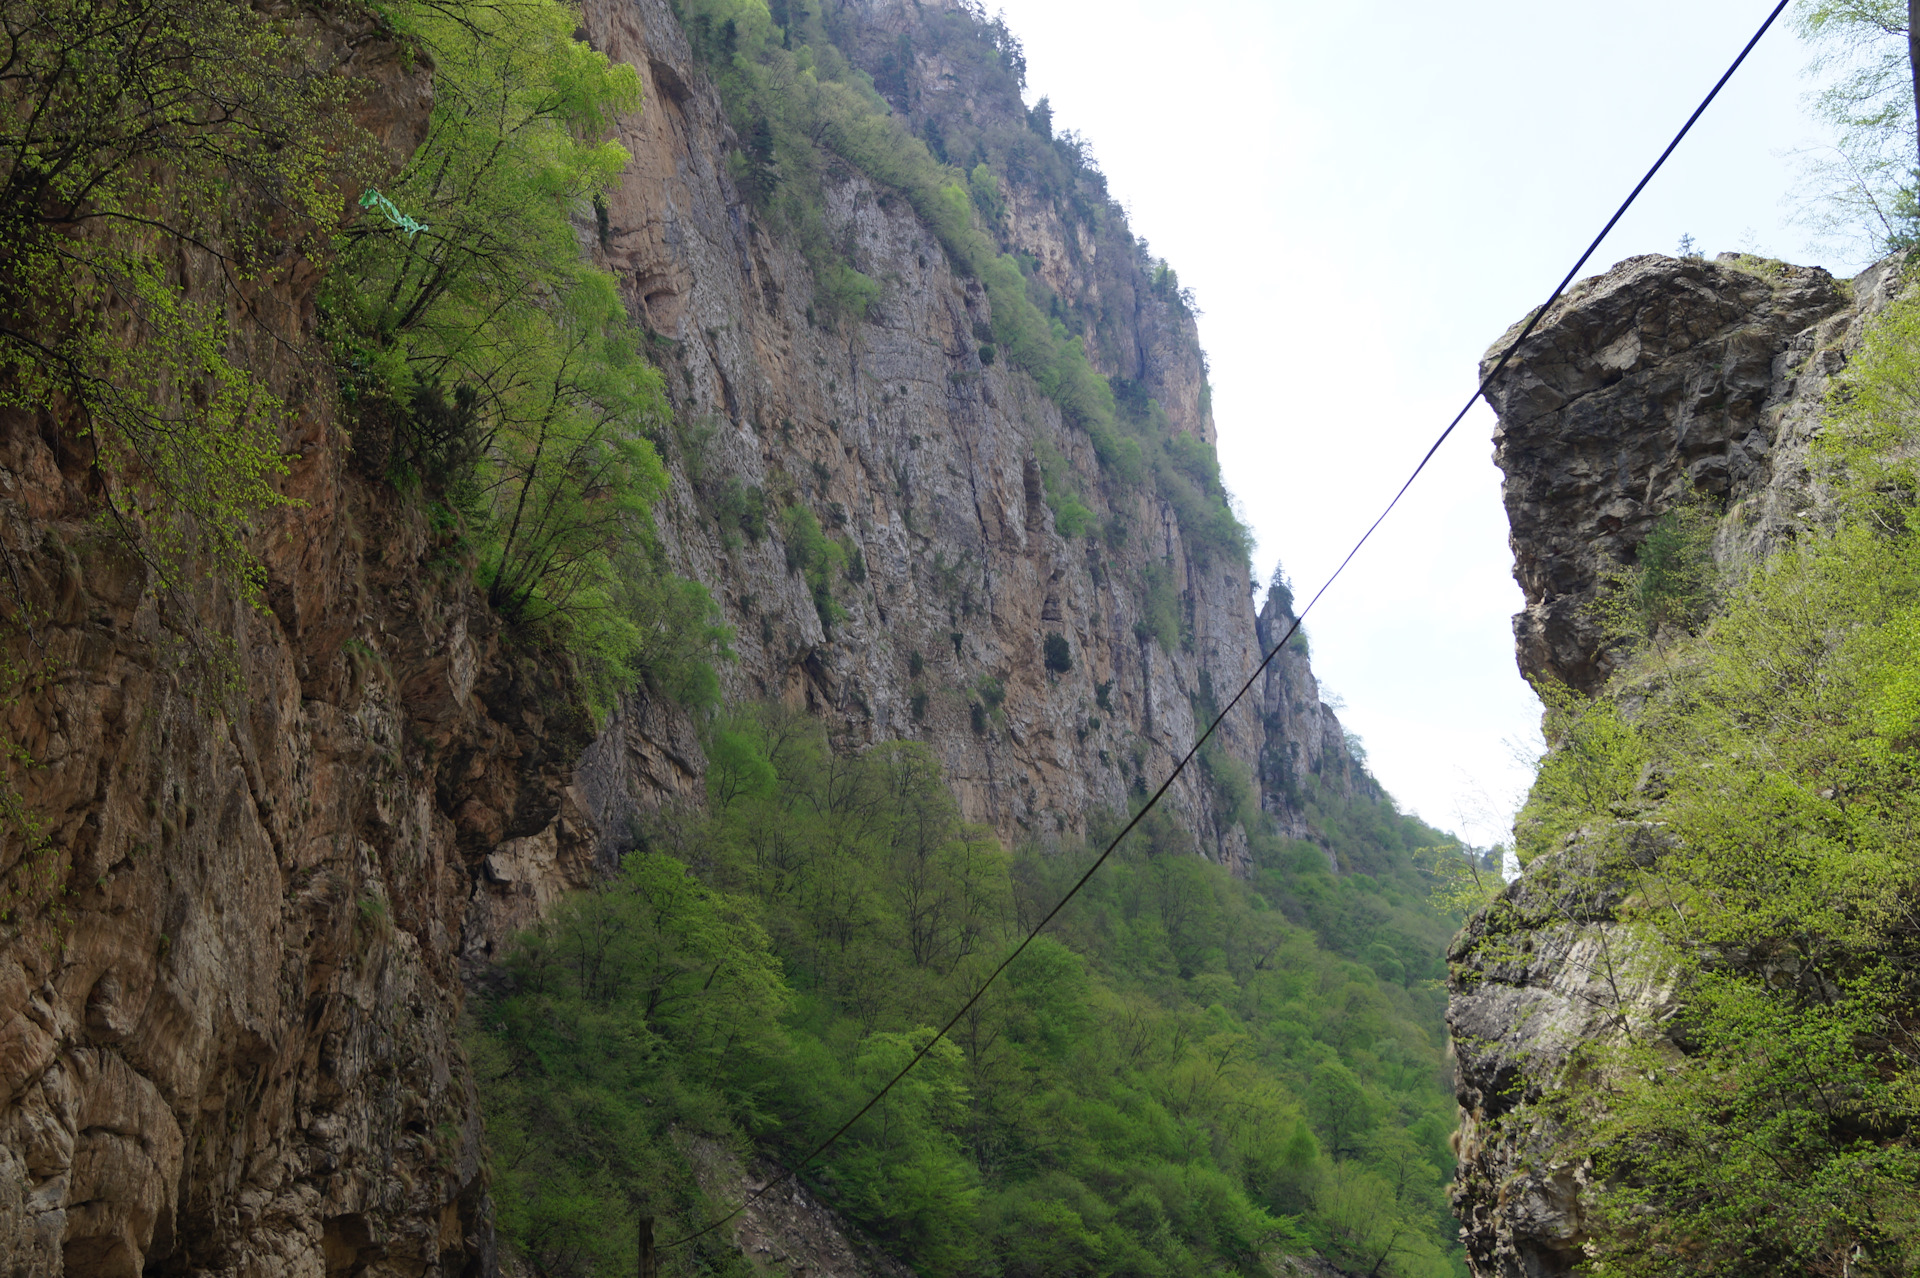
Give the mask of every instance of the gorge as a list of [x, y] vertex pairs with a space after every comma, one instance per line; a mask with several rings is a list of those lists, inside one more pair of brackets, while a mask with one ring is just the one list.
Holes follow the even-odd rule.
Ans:
[[1019, 36], [970, 0], [290, 0], [0, 0], [0, 1187], [0, 1274], [300, 1278], [704, 1274], [1404, 1278], [1911, 1273], [1920, 1262], [1911, 842], [1920, 765], [1920, 540], [1913, 531], [1920, 324], [1902, 252], [1850, 280], [1752, 255], [1634, 257], [1568, 291], [1489, 387], [1516, 570], [1518, 667], [1542, 698], [1548, 747], [1513, 832], [1521, 872], [1398, 809], [1322, 691], [1285, 576], [1260, 583], [1226, 482], [1194, 296], [1137, 235], [1087, 146], [1029, 94]]
[[[8, 595], [4, 1110], [0, 1110], [0, 1268], [15, 1275], [592, 1273], [716, 1214], [935, 1016], [1164, 773], [1292, 619], [1283, 582], [1254, 613], [1244, 539], [1219, 478], [1205, 361], [1176, 274], [1145, 254], [1077, 142], [1023, 102], [1018, 40], [966, 5], [628, 4], [297, 8], [268, 17], [169, 0], [137, 4], [139, 42], [86, 6], [23, 9], [24, 86], [60, 108], [23, 116], [10, 161], [0, 464]], [[1466, 860], [1447, 839], [1400, 814], [1352, 754], [1300, 642], [1283, 651], [1032, 974], [1019, 977], [896, 1126], [857, 1132], [794, 1199], [660, 1258], [668, 1272], [763, 1269], [794, 1253], [836, 1269], [875, 1245], [928, 1271], [1038, 1273], [1092, 1267], [1451, 1273], [1438, 947], [1455, 922], [1426, 899], [1436, 859]], [[561, 982], [594, 927], [655, 966], [602, 984]], [[87, 71], [107, 51], [140, 73], [124, 82]]]

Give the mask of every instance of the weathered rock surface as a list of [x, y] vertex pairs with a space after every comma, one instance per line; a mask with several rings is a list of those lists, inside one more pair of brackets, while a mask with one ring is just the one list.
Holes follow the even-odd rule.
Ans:
[[1470, 920], [1450, 950], [1450, 1024], [1456, 1061], [1456, 1090], [1463, 1117], [1455, 1142], [1458, 1168], [1451, 1194], [1473, 1272], [1486, 1278], [1556, 1278], [1573, 1273], [1590, 1228], [1582, 1198], [1591, 1168], [1557, 1149], [1553, 1107], [1580, 1078], [1582, 1048], [1632, 1027], [1656, 1023], [1671, 1009], [1672, 992], [1658, 968], [1649, 964], [1615, 914], [1622, 898], [1614, 866], [1659, 855], [1659, 830], [1624, 822], [1535, 861], [1490, 906]]
[[[1803, 523], [1814, 499], [1806, 456], [1830, 376], [1900, 279], [1891, 263], [1875, 265], [1848, 285], [1822, 271], [1724, 254], [1716, 261], [1639, 256], [1572, 287], [1530, 336], [1486, 395], [1499, 417], [1495, 438], [1515, 564], [1527, 609], [1515, 617], [1516, 653], [1523, 676], [1554, 679], [1586, 693], [1601, 687], [1616, 663], [1591, 607], [1608, 569], [1627, 564], [1658, 517], [1693, 491], [1728, 504], [1729, 519], [1718, 549], [1723, 556], [1760, 555]], [[1518, 332], [1518, 324], [1490, 350], [1482, 374]]]
[[[591, 0], [584, 25], [595, 46], [643, 71], [648, 107], [619, 126], [634, 161], [609, 206], [598, 254], [624, 280], [631, 309], [656, 333], [683, 431], [661, 529], [681, 571], [709, 585], [725, 606], [740, 660], [722, 672], [730, 697], [784, 700], [828, 716], [845, 746], [911, 736], [934, 746], [967, 816], [1014, 840], [1078, 834], [1095, 808], [1122, 809], [1130, 786], [1155, 784], [1194, 740], [1196, 703], [1227, 700], [1259, 663], [1261, 645], [1242, 567], [1197, 553], [1152, 490], [1105, 487], [1090, 443], [1022, 373], [980, 361], [976, 331], [990, 316], [979, 282], [960, 276], [905, 201], [850, 175], [829, 190], [827, 228], [862, 273], [887, 283], [866, 323], [820, 324], [805, 260], [762, 228], [727, 176], [726, 153], [738, 143], [666, 0]], [[1201, 354], [1191, 314], [1150, 286], [1151, 266], [1114, 207], [1093, 228], [1063, 211], [1063, 201], [1009, 180], [1009, 234], [1074, 312], [1098, 316], [1089, 350], [1097, 368], [1156, 397], [1175, 426], [1212, 441]], [[1342, 795], [1377, 792], [1350, 756], [1301, 655], [1288, 654], [1221, 731], [1225, 750], [1267, 780], [1263, 799], [1291, 833], [1308, 834], [1296, 798], [1308, 781]], [[916, 121], [945, 108], [1026, 125], [1017, 91], [967, 77], [932, 48], [926, 24], [963, 15], [963, 5], [873, 0], [838, 15], [857, 57], [921, 48], [897, 76], [900, 103]], [[866, 579], [836, 591], [848, 615], [827, 633], [775, 530], [758, 543], [722, 532], [702, 495], [729, 481], [797, 499], [858, 548]], [[699, 761], [669, 712], [659, 706], [621, 726], [633, 780], [604, 769], [598, 810], [623, 812], [658, 802], [658, 786], [692, 794]], [[1060, 537], [1044, 497], [1036, 447], [1063, 455], [1103, 524], [1116, 516], [1130, 529], [1123, 544]], [[1173, 653], [1144, 637], [1141, 581], [1149, 563], [1169, 570], [1181, 597], [1187, 640]], [[1219, 828], [1196, 773], [1169, 797], [1208, 855], [1231, 862], [1243, 856], [1243, 838]], [[1070, 641], [1074, 669], [1050, 675], [1040, 653], [1049, 631]], [[982, 679], [1004, 688], [1004, 710], [980, 724], [972, 711]]]
[[6, 890], [23, 920], [0, 936], [0, 1271], [17, 1275], [463, 1273], [486, 1260], [479, 1121], [457, 1037], [462, 971], [562, 886], [588, 882], [593, 846], [570, 788], [572, 765], [592, 735], [552, 675], [501, 653], [485, 610], [459, 580], [437, 580], [426, 566], [441, 551], [419, 520], [346, 470], [342, 435], [320, 412], [304, 420], [290, 491], [308, 504], [279, 518], [261, 540], [270, 575], [268, 612], [218, 598], [165, 596], [93, 516], [80, 459], [62, 456], [24, 413], [0, 419], [0, 540], [32, 624], [10, 635], [8, 657], [23, 674], [5, 711], [5, 736], [40, 765], [18, 774], [21, 804], [46, 822], [38, 843], [7, 868]]
[[[1755, 563], [1821, 518], [1824, 501], [1809, 458], [1831, 378], [1844, 367], [1868, 323], [1903, 286], [1902, 263], [1890, 258], [1843, 285], [1819, 270], [1724, 256], [1716, 261], [1641, 256], [1575, 286], [1528, 340], [1488, 394], [1500, 418], [1495, 437], [1519, 582], [1529, 605], [1514, 621], [1520, 672], [1597, 693], [1615, 670], [1616, 656], [1589, 609], [1609, 569], [1629, 563], [1653, 522], [1694, 490], [1726, 503], [1713, 549], [1723, 568]], [[1486, 1278], [1569, 1278], [1591, 1227], [1582, 1198], [1591, 1168], [1559, 1151], [1555, 1108], [1577, 1097], [1583, 1077], [1582, 1047], [1618, 1035], [1625, 1026], [1659, 1024], [1672, 1009], [1673, 991], [1616, 919], [1618, 867], [1660, 855], [1659, 828], [1624, 820], [1578, 833], [1565, 846], [1539, 858], [1458, 936], [1450, 954], [1450, 1020], [1462, 1117], [1453, 1198], [1474, 1273]]]
[[[310, 278], [253, 293], [230, 318], [243, 359], [287, 402], [285, 496], [254, 542], [268, 575], [262, 608], [203, 584], [167, 590], [101, 518], [89, 453], [50, 408], [0, 411], [0, 553], [6, 581], [0, 732], [16, 766], [5, 798], [0, 939], [0, 1272], [9, 1276], [479, 1274], [492, 1263], [479, 1116], [458, 1036], [463, 971], [564, 885], [589, 881], [592, 823], [572, 792], [573, 765], [593, 735], [562, 681], [523, 654], [509, 658], [448, 548], [389, 488], [356, 475], [315, 340]], [[381, 37], [335, 15], [317, 33], [367, 85], [360, 120], [401, 159], [423, 135], [432, 92], [427, 73]], [[209, 265], [186, 254], [181, 268], [204, 299], [220, 298]]]

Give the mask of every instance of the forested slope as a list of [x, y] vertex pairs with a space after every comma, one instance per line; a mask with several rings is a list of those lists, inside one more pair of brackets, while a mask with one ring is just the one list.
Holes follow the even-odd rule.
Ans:
[[[1426, 904], [1432, 880], [1413, 867], [1434, 833], [1403, 817], [1347, 832], [1383, 862], [1382, 874], [1334, 877], [1314, 845], [1263, 839], [1250, 882], [1196, 856], [1172, 821], [1153, 820], [902, 1086], [805, 1174], [822, 1196], [921, 1273], [992, 1274], [1265, 1272], [1263, 1256], [1319, 1251], [1362, 1273], [1450, 1274], [1451, 1225], [1440, 1194], [1452, 1117], [1439, 1023], [1438, 954], [1452, 923]], [[777, 710], [721, 725], [709, 774], [710, 814], [661, 813], [613, 881], [572, 902], [519, 945], [476, 1012], [475, 1058], [499, 1168], [494, 1188], [504, 1232], [543, 1272], [604, 1272], [633, 1252], [636, 1213], [657, 1213], [662, 1236], [695, 1232], [718, 1206], [696, 1193], [690, 1139], [721, 1139], [786, 1161], [807, 1155], [905, 1061], [1063, 892], [1092, 852], [1075, 844], [1005, 850], [988, 829], [962, 824], [932, 756], [912, 742], [836, 758], [818, 725]], [[670, 1253], [674, 1271], [695, 1271], [694, 1256]], [[698, 1264], [720, 1264], [712, 1236]]]

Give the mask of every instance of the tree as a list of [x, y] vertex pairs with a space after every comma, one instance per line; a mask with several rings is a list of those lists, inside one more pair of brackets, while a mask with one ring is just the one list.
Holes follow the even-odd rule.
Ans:
[[[210, 575], [249, 595], [264, 583], [261, 569], [245, 544], [254, 515], [284, 502], [272, 485], [287, 470], [278, 432], [284, 407], [246, 353], [254, 342], [297, 343], [297, 323], [272, 311], [273, 284], [311, 266], [340, 215], [339, 186], [368, 168], [372, 141], [349, 120], [350, 86], [309, 42], [249, 7], [195, 0], [0, 0], [0, 330], [0, 407], [50, 412], [93, 466], [92, 481], [113, 525], [166, 588]], [[251, 333], [230, 333], [229, 313], [246, 316]]]
[[1052, 674], [1063, 674], [1071, 671], [1073, 665], [1070, 643], [1060, 632], [1048, 632], [1044, 640], [1044, 666]]
[[1808, 70], [1835, 76], [1814, 100], [1815, 114], [1835, 129], [1838, 138], [1830, 153], [1807, 157], [1807, 176], [1820, 191], [1815, 210], [1807, 215], [1817, 228], [1845, 238], [1855, 238], [1864, 230], [1880, 252], [1907, 247], [1920, 240], [1920, 202], [1916, 198], [1916, 163], [1920, 158], [1920, 43], [1919, 0], [1817, 0], [1795, 19], [1801, 36], [1820, 49]]

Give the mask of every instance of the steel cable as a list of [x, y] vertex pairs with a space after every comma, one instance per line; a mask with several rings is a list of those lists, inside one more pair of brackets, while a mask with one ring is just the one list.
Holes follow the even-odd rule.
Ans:
[[1453, 432], [1560, 297], [1792, 0], [1780, 1], [1667, 146], [1549, 296], [1529, 317], [1518, 336], [1508, 345], [1458, 413], [1436, 439], [1397, 492], [1302, 609], [1286, 631], [1149, 798], [1052, 909], [1025, 936], [927, 1043], [852, 1116], [796, 1163], [742, 1200], [739, 1204], [698, 1231], [661, 1245], [663, 1250], [685, 1245], [713, 1232], [821, 1156], [880, 1102], [983, 997], [989, 988], [1094, 877], [1125, 838], [1157, 804], [1302, 625], [1304, 619], [1387, 518]]

